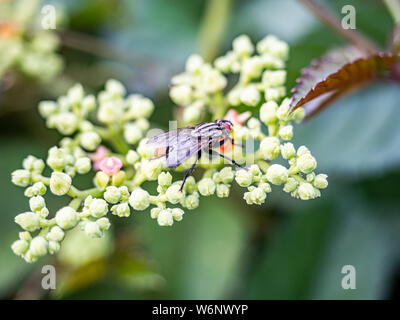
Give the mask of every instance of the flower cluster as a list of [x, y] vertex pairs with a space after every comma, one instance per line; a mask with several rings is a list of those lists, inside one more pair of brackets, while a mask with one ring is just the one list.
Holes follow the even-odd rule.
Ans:
[[[49, 128], [53, 128], [65, 136], [58, 145], [49, 148], [47, 160], [29, 156], [23, 161], [23, 168], [12, 172], [12, 183], [25, 188], [25, 194], [29, 199], [29, 211], [16, 216], [15, 221], [24, 230], [12, 246], [14, 252], [30, 262], [47, 253], [57, 253], [66, 230], [78, 227], [91, 237], [102, 237], [110, 227], [109, 214], [124, 218], [138, 211], [149, 209], [151, 218], [156, 219], [159, 226], [170, 226], [182, 219], [185, 211], [197, 208], [202, 197], [215, 195], [220, 198], [229, 197], [233, 183], [248, 189], [243, 197], [248, 204], [263, 205], [273, 185], [281, 185], [284, 191], [303, 200], [313, 199], [320, 196], [320, 190], [328, 186], [327, 175], [315, 173], [317, 162], [305, 145], [296, 149], [290, 141], [293, 136], [293, 122], [299, 122], [304, 116], [304, 110], [300, 108], [289, 115], [289, 99], [285, 97], [285, 63], [288, 53], [288, 45], [272, 36], [267, 37], [254, 46], [248, 37], [240, 36], [233, 41], [233, 50], [216, 60], [213, 66], [204, 62], [199, 56], [190, 56], [186, 66], [186, 72], [174, 78], [170, 94], [173, 100], [187, 110], [198, 108], [200, 117], [193, 117], [194, 112], [184, 112], [184, 122], [196, 122], [203, 117], [221, 115], [234, 123], [234, 139], [245, 145], [245, 150], [228, 142], [220, 147], [222, 152], [244, 165], [244, 169], [226, 165], [222, 159], [216, 160], [203, 156], [197, 164], [205, 169], [202, 177], [198, 181], [190, 175], [181, 191], [182, 180], [174, 180], [174, 172], [189, 169], [194, 159], [188, 159], [173, 170], [165, 167], [165, 158], [157, 156], [157, 150], [147, 145], [147, 135], [150, 125], [148, 119], [155, 108], [150, 99], [137, 94], [127, 95], [125, 87], [117, 80], [109, 80], [99, 95], [86, 94], [82, 86], [77, 84], [56, 101], [44, 101], [39, 104], [39, 111]], [[44, 197], [49, 192], [57, 196], [69, 196], [72, 202], [50, 214]], [[80, 191], [74, 184], [74, 176], [96, 171], [92, 187]], [[226, 93], [227, 73], [239, 73], [238, 82]], [[158, 186], [156, 194], [150, 194], [142, 184], [147, 181], [156, 181]], [[288, 162], [288, 167], [272, 162], [280, 156]], [[43, 175], [46, 164], [51, 171], [49, 176]], [[248, 107], [246, 112], [240, 113], [235, 109]], [[248, 148], [255, 145], [260, 147]]]
[[17, 1], [11, 1], [0, 4], [0, 77], [7, 71], [11, 69], [19, 71], [26, 75], [45, 81], [49, 80], [61, 71], [63, 64], [62, 58], [55, 52], [59, 44], [59, 39], [55, 33], [49, 30], [45, 30], [40, 27], [36, 27], [35, 17], [40, 10], [40, 1], [22, 0]]

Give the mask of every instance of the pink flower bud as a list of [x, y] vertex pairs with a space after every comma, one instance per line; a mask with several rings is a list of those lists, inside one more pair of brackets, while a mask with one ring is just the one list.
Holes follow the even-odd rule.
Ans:
[[93, 169], [97, 171], [100, 170], [100, 162], [107, 157], [108, 153], [108, 151], [106, 147], [102, 145], [98, 146], [95, 153], [90, 154], [90, 158], [92, 159], [93, 163]]
[[243, 126], [244, 122], [251, 116], [251, 112], [247, 112], [240, 114], [235, 110], [234, 109], [230, 109], [227, 113], [225, 117], [225, 119], [231, 121], [233, 124]]
[[117, 173], [121, 169], [122, 165], [122, 161], [118, 158], [113, 156], [112, 157], [108, 157], [103, 159], [99, 164], [99, 169], [109, 175], [113, 175]]

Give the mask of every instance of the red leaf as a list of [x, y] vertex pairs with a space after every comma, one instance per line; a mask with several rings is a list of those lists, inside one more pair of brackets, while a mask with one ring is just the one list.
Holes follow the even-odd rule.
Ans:
[[312, 62], [310, 67], [303, 69], [302, 74], [297, 80], [297, 84], [293, 90], [294, 94], [292, 98], [290, 113], [303, 105], [308, 118], [320, 111], [342, 95], [370, 81], [383, 75], [385, 71], [392, 70], [396, 62], [397, 56], [381, 52], [370, 55], [364, 53], [353, 47], [335, 49], [321, 58]]

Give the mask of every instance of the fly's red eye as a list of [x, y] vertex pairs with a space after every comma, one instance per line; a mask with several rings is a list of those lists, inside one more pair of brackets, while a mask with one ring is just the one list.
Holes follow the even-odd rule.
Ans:
[[225, 129], [229, 131], [231, 130], [231, 125], [227, 122], [226, 122], [222, 124]]

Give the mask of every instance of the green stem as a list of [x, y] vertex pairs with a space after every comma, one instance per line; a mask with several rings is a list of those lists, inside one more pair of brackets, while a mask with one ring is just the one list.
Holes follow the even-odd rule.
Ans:
[[398, 0], [384, 0], [384, 2], [393, 19], [396, 24], [400, 22], [400, 1]]

